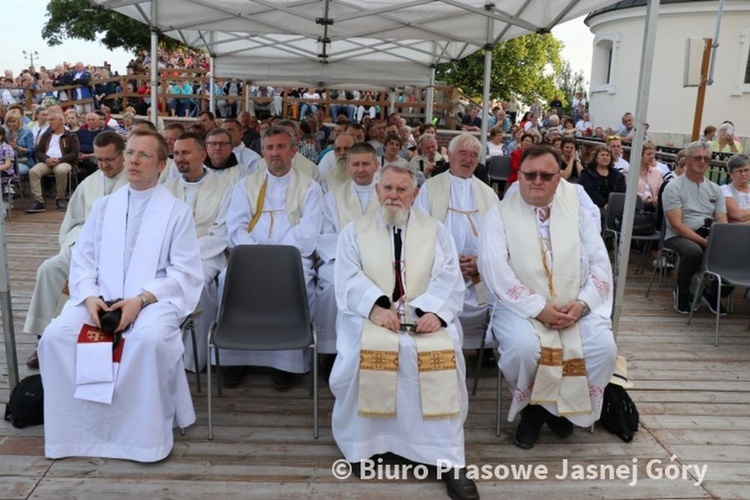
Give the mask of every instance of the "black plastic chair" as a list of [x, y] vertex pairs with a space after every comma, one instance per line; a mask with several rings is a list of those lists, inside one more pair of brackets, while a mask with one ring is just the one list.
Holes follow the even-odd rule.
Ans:
[[750, 226], [743, 224], [713, 223], [711, 227], [706, 250], [704, 256], [698, 291], [694, 297], [687, 324], [690, 325], [705, 279], [710, 276], [717, 281], [718, 286], [716, 295], [717, 299], [716, 309], [715, 346], [718, 346], [719, 338], [720, 306], [722, 286], [733, 286], [750, 287], [750, 267], [747, 262], [747, 251], [750, 246]]
[[[603, 237], [612, 236], [614, 244], [614, 257], [613, 274], [617, 275], [619, 263], [619, 248], [620, 230], [616, 228], [615, 220], [623, 214], [624, 210], [626, 193], [621, 193], [613, 192], [609, 194], [606, 215], [604, 222]], [[642, 256], [635, 272], [642, 272], [649, 252], [654, 242], [658, 242], [660, 238], [660, 231], [656, 231], [653, 235], [632, 235], [630, 240], [645, 242], [642, 252]], [[637, 198], [636, 209], [642, 209], [643, 205], [642, 199]]]
[[[304, 274], [299, 251], [296, 247], [277, 245], [239, 245], [232, 250], [229, 258], [222, 300], [217, 321], [213, 323], [208, 335], [208, 360], [215, 352], [219, 394], [221, 395], [221, 370], [219, 349], [244, 350], [281, 350], [312, 349], [312, 384], [314, 431], [314, 439], [318, 438], [319, 422], [318, 418], [317, 347], [314, 328], [310, 315]], [[208, 439], [212, 440], [212, 405], [211, 370], [207, 369], [208, 387]]]
[[[498, 184], [498, 194], [501, 198], [504, 191], [505, 185], [512, 171], [510, 156], [494, 156], [489, 159], [488, 166], [488, 175], [490, 187], [494, 184]], [[503, 189], [500, 189], [500, 183], [503, 183]]]

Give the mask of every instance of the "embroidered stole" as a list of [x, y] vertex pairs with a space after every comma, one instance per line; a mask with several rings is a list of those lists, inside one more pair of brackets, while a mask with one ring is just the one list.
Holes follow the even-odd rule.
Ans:
[[[519, 280], [534, 292], [557, 304], [563, 304], [576, 299], [580, 289], [581, 249], [577, 195], [573, 185], [561, 181], [551, 206], [550, 221], [550, 246], [553, 255], [551, 273], [540, 236], [537, 229], [537, 216], [532, 206], [524, 202], [518, 192], [502, 201], [499, 206], [503, 219], [511, 266]], [[538, 320], [531, 318], [531, 322], [541, 341], [541, 355], [531, 395], [531, 404], [554, 403], [561, 416], [592, 413], [580, 335], [578, 324], [560, 331], [547, 328]]]
[[[471, 216], [475, 212], [460, 210], [454, 207], [450, 207], [451, 195], [451, 191], [450, 172], [445, 173], [432, 177], [426, 181], [428, 187], [430, 215], [442, 222], [445, 222], [449, 210], [465, 215], [468, 219], [474, 233], [479, 235]], [[477, 178], [472, 176], [472, 185], [480, 222], [488, 210], [498, 203], [498, 199], [494, 191]]]
[[[361, 339], [358, 412], [360, 416], [390, 418], [396, 417], [396, 388], [398, 384], [399, 336], [405, 332], [395, 333], [364, 318]], [[432, 333], [412, 335], [417, 349], [422, 414], [424, 419], [455, 418], [459, 416], [458, 392], [455, 351], [450, 337], [445, 328]], [[405, 294], [404, 314], [408, 314], [408, 302], [425, 292], [429, 283], [434, 257], [433, 252], [424, 252], [424, 248], [434, 249], [437, 235], [437, 222], [428, 216], [412, 210], [405, 233], [404, 260], [403, 269]], [[390, 296], [394, 288], [395, 282], [391, 233], [375, 216], [356, 219], [359, 248], [364, 274], [383, 291], [383, 295]], [[406, 316], [405, 322], [413, 322], [417, 319]]]
[[[263, 210], [267, 183], [267, 175], [271, 175], [265, 168], [247, 176], [245, 180], [247, 193], [251, 211], [253, 215], [248, 226], [248, 232], [252, 232], [263, 213], [270, 215], [271, 221], [269, 227], [269, 233], [273, 231], [274, 210]], [[290, 226], [296, 226], [300, 221], [307, 191], [312, 180], [309, 176], [292, 169], [285, 200], [285, 210], [289, 220]]]
[[378, 206], [378, 202], [373, 193], [368, 202], [365, 213], [363, 214], [359, 198], [355, 190], [353, 182], [350, 180], [333, 191], [337, 209], [339, 221], [339, 229], [342, 229], [346, 224], [352, 220], [358, 219], [364, 216], [370, 216], [374, 214]]
[[[222, 198], [227, 186], [226, 180], [208, 169], [206, 176], [200, 184], [193, 214], [194, 222], [196, 230], [196, 234], [199, 240], [208, 234], [215, 221], [218, 216]], [[182, 176], [168, 180], [163, 186], [178, 199], [186, 202], [186, 191], [184, 186]]]

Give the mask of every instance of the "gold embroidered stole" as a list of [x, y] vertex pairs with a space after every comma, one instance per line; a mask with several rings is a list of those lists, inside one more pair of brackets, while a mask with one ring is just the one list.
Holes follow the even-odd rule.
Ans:
[[[361, 339], [358, 412], [361, 416], [393, 418], [396, 414], [396, 389], [398, 382], [399, 336], [405, 332], [395, 333], [364, 319]], [[413, 334], [417, 349], [422, 414], [424, 419], [453, 418], [459, 416], [458, 387], [455, 353], [451, 339], [446, 330], [442, 328], [431, 334]], [[426, 215], [412, 210], [405, 233], [404, 260], [402, 268], [405, 278], [405, 314], [412, 299], [424, 293], [429, 283], [434, 257], [434, 252], [424, 252], [425, 248], [432, 249], [436, 244], [437, 222]], [[390, 232], [375, 216], [356, 219], [358, 241], [364, 274], [387, 296], [391, 296], [395, 281]]]
[[374, 214], [378, 206], [377, 200], [373, 193], [368, 202], [365, 214], [362, 214], [362, 210], [360, 202], [353, 185], [353, 181], [350, 181], [339, 187], [333, 191], [337, 209], [339, 221], [339, 228], [342, 229], [346, 224], [352, 220], [358, 219], [364, 216], [369, 216]]
[[[560, 182], [551, 206], [550, 221], [550, 245], [553, 253], [551, 275], [537, 228], [537, 216], [532, 206], [524, 202], [519, 193], [503, 200], [500, 205], [509, 253], [511, 267], [521, 282], [533, 291], [553, 303], [562, 305], [576, 299], [580, 290], [581, 248], [577, 194], [574, 187], [566, 182]], [[535, 318], [529, 318], [541, 342], [541, 355], [531, 395], [531, 404], [555, 403], [560, 416], [591, 413], [591, 409], [585, 365], [578, 324], [562, 330], [551, 330]]]
[[[268, 232], [272, 234], [275, 210], [263, 210], [267, 183], [267, 175], [271, 175], [265, 168], [245, 177], [246, 189], [252, 215], [251, 221], [248, 225], [248, 233], [252, 231], [262, 215], [267, 214], [271, 219]], [[310, 183], [312, 179], [304, 174], [292, 169], [285, 200], [285, 210], [291, 226], [296, 226], [300, 220], [306, 194]]]

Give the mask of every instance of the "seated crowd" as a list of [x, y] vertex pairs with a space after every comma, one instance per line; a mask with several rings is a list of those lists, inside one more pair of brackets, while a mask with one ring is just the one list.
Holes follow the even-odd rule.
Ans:
[[[610, 261], [601, 232], [610, 193], [623, 192], [630, 165], [622, 157], [622, 144], [633, 127], [605, 136], [590, 126], [584, 104], [577, 106], [576, 120], [529, 112], [515, 125], [520, 108], [511, 101], [495, 111], [487, 151], [472, 133], [478, 115], [471, 111], [461, 133], [442, 148], [433, 124], [410, 128], [397, 112], [383, 121], [344, 109], [329, 128], [325, 109], [302, 105], [298, 121], [271, 115], [263, 121], [247, 110], [234, 114], [201, 111], [192, 124], [170, 123], [160, 135], [153, 123], [126, 115], [118, 124], [105, 109], [88, 110], [83, 124], [75, 108], [40, 107], [26, 128], [23, 113], [7, 113], [5, 140], [28, 172], [33, 199], [29, 212], [45, 211], [42, 176], [55, 174], [57, 209], [67, 210], [60, 231], [60, 252], [40, 266], [24, 330], [40, 338], [38, 349], [26, 363], [40, 368], [45, 384], [45, 456], [94, 456], [152, 462], [164, 459], [173, 448], [172, 426], [189, 426], [196, 418], [183, 370], [201, 371], [212, 362], [201, 348], [195, 360], [189, 339], [182, 341], [180, 323], [198, 307], [197, 341], [202, 347], [221, 305], [228, 253], [237, 245], [292, 245], [300, 250], [307, 294], [334, 403], [332, 425], [334, 439], [348, 462], [357, 462], [390, 453], [437, 469], [451, 498], [480, 498], [466, 468], [463, 424], [469, 410], [463, 349], [477, 344], [465, 328], [477, 314], [492, 318], [488, 341], [499, 347], [497, 364], [514, 391], [508, 421], [522, 414], [513, 441], [524, 450], [534, 446], [545, 423], [560, 439], [570, 436], [575, 426], [591, 426], [601, 414], [604, 390], [614, 373], [617, 351], [610, 323], [614, 287]], [[704, 176], [711, 159], [711, 142], [691, 142], [672, 169], [656, 160], [654, 145], [647, 141], [638, 165], [639, 195], [647, 209], [663, 210], [667, 231], [664, 244], [681, 255], [674, 309], [687, 313], [691, 278], [699, 269], [707, 239], [699, 233], [705, 219], [750, 221], [750, 161], [740, 154], [728, 161], [731, 183], [720, 188]], [[224, 386], [242, 385], [249, 366], [270, 367], [274, 388], [288, 390], [311, 368], [309, 351], [221, 351]], [[490, 188], [486, 165], [496, 155], [509, 155], [512, 171], [504, 197]], [[105, 336], [99, 316], [118, 311], [120, 339]], [[82, 181], [65, 204], [67, 177], [76, 168]], [[719, 127], [719, 151], [727, 147], [734, 130]], [[575, 138], [601, 136], [601, 144], [583, 148]], [[708, 288], [702, 295], [711, 308], [717, 293]], [[148, 54], [140, 53], [135, 66], [149, 66]], [[96, 353], [113, 353], [104, 364]]]

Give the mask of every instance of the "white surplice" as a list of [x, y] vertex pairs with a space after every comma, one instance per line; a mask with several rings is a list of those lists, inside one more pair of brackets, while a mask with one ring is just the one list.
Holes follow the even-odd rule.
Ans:
[[[72, 456], [87, 456], [125, 459], [146, 462], [162, 460], [172, 451], [174, 425], [185, 427], [196, 421], [182, 360], [183, 346], [178, 325], [197, 305], [203, 282], [198, 245], [190, 208], [177, 200], [160, 184], [150, 190], [136, 191], [126, 187], [96, 202], [73, 250], [70, 280], [71, 297], [60, 316], [53, 321], [45, 332], [39, 346], [40, 369], [45, 387], [45, 455], [49, 458]], [[96, 403], [73, 398], [76, 387], [76, 350], [78, 335], [84, 322], [91, 322], [84, 301], [87, 297], [100, 295], [109, 300], [122, 297], [131, 298], [145, 291], [151, 292], [158, 301], [143, 309], [123, 336], [125, 345], [114, 388], [112, 404]]]
[[[416, 345], [411, 336], [405, 333], [399, 334], [399, 357], [395, 418], [369, 418], [358, 415], [360, 343], [363, 322], [377, 299], [384, 294], [364, 273], [357, 238], [356, 224], [351, 222], [340, 232], [335, 265], [335, 291], [339, 312], [337, 318], [337, 357], [330, 378], [330, 388], [336, 398], [332, 418], [332, 431], [337, 444], [349, 462], [361, 461], [375, 454], [391, 452], [419, 463], [436, 464], [438, 460], [445, 460], [455, 467], [464, 466], [464, 438], [463, 427], [468, 407], [468, 398], [465, 383], [465, 364], [461, 348], [460, 330], [456, 325], [463, 306], [464, 286], [458, 263], [458, 256], [450, 234], [442, 224], [438, 224], [435, 247], [422, 252], [434, 252], [434, 259], [427, 291], [408, 304], [407, 317], [416, 318], [416, 309], [435, 313], [447, 323], [446, 329], [451, 337], [456, 355], [460, 416], [453, 419], [424, 419], [422, 415]], [[392, 272], [391, 268], [382, 272]]]
[[257, 152], [247, 147], [241, 141], [240, 145], [233, 148], [233, 152], [239, 163], [246, 165], [248, 168], [247, 174], [251, 174], [257, 171], [259, 162], [262, 158]]
[[127, 178], [124, 170], [114, 177], [109, 179], [99, 169], [86, 178], [75, 190], [68, 204], [67, 210], [59, 231], [60, 252], [42, 263], [38, 269], [36, 285], [32, 296], [23, 332], [38, 335], [42, 333], [52, 319], [62, 295], [62, 291], [69, 274], [71, 254], [72, 248], [76, 241], [79, 233], [90, 212], [95, 201], [127, 184]]
[[[292, 159], [292, 168], [312, 178], [319, 186], [323, 183], [323, 178], [317, 165], [300, 153], [298, 151]], [[262, 158], [258, 161], [257, 166], [258, 170], [262, 170], [267, 169], [267, 162]]]
[[[576, 183], [568, 183], [569, 182], [561, 178], [561, 183], [565, 182], [573, 186], [577, 195], [580, 208], [588, 212], [597, 228], [600, 233], [601, 231], [601, 212], [595, 203], [594, 204], [590, 197], [582, 186]], [[508, 198], [513, 194], [518, 192], [519, 188], [519, 183], [514, 181], [508, 188], [503, 198]]]
[[[230, 249], [238, 245], [255, 244], [282, 245], [290, 245], [298, 248], [301, 254], [310, 310], [314, 308], [314, 282], [313, 255], [321, 231], [323, 196], [319, 185], [307, 176], [293, 169], [281, 177], [274, 176], [266, 169], [260, 169], [243, 182], [237, 183], [232, 192], [227, 220]], [[281, 370], [294, 373], [306, 373], [309, 369], [309, 361], [302, 350], [282, 351], [243, 351], [221, 350], [220, 359], [223, 366], [249, 365], [258, 366], [268, 366]], [[253, 212], [248, 193], [248, 183], [262, 184], [263, 177], [268, 181], [261, 216], [252, 231], [248, 232], [248, 227], [253, 216]], [[308, 184], [301, 206], [296, 206], [296, 200], [287, 200], [293, 179], [297, 185]], [[299, 221], [295, 224], [291, 223], [288, 211], [290, 207], [300, 214]], [[226, 269], [219, 274], [219, 290], [222, 291]], [[248, 287], [263, 287], [263, 283], [248, 283]]]
[[[351, 181], [341, 187], [339, 192], [333, 191], [326, 193], [324, 201], [322, 230], [316, 251], [321, 262], [317, 269], [317, 273], [314, 308], [312, 314], [314, 324], [319, 328], [317, 337], [318, 345], [318, 352], [326, 354], [336, 353], [336, 332], [335, 327], [337, 310], [333, 284], [336, 248], [341, 227], [353, 219], [352, 215], [357, 214], [353, 210], [359, 209], [359, 215], [363, 215], [376, 209], [378, 203], [374, 183], [366, 186], [360, 186]], [[339, 200], [347, 205], [343, 210], [339, 210]]]
[[192, 339], [188, 334], [183, 340], [185, 344], [184, 363], [187, 370], [200, 371], [207, 365], [207, 359], [205, 346], [209, 329], [218, 312], [218, 273], [227, 266], [228, 233], [226, 220], [232, 189], [225, 180], [204, 166], [204, 176], [195, 182], [188, 182], [184, 176], [167, 181], [164, 187], [180, 200], [185, 202], [192, 209], [200, 250], [204, 280], [204, 285], [199, 304], [200, 314], [196, 320], [196, 337], [198, 360], [194, 360]]
[[[517, 413], [529, 404], [541, 351], [540, 340], [531, 322], [544, 308], [547, 299], [527, 288], [516, 276], [509, 254], [506, 232], [499, 209], [495, 207], [486, 216], [480, 231], [478, 262], [482, 278], [496, 300], [491, 322], [492, 332], [499, 344], [500, 354], [499, 366], [514, 391], [507, 421], [512, 421]], [[614, 370], [617, 349], [612, 335], [610, 318], [613, 296], [611, 265], [597, 225], [586, 210], [579, 210], [579, 231], [581, 242], [581, 283], [578, 298], [589, 306], [591, 312], [578, 321], [581, 338], [593, 413], [566, 417], [574, 424], [587, 427], [598, 419], [601, 409], [603, 392]], [[554, 415], [558, 414], [556, 404], [545, 404], [544, 407]], [[553, 259], [553, 265], [566, 265]], [[537, 227], [530, 227], [529, 231], [537, 231]], [[550, 210], [555, 210], [554, 200]], [[510, 196], [521, 196], [516, 192]]]

